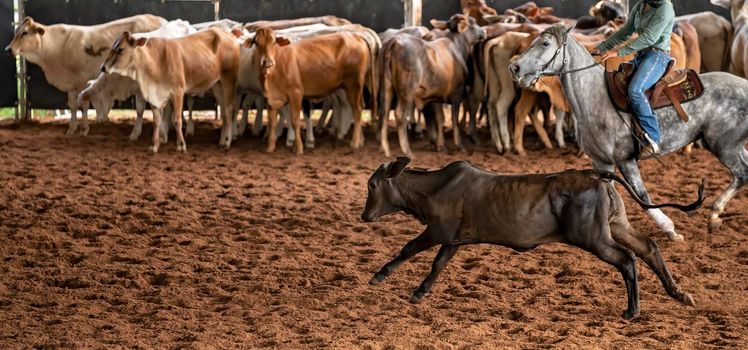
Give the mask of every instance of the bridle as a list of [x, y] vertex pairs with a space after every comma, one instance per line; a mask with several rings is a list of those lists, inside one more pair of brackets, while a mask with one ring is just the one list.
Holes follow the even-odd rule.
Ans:
[[[526, 75], [533, 75], [535, 78], [531, 85], [534, 85], [541, 76], [559, 76], [573, 73], [586, 70], [595, 67], [601, 64], [596, 62], [596, 63], [580, 68], [565, 70], [564, 69], [568, 62], [568, 58], [566, 56], [566, 48], [568, 36], [568, 32], [566, 32], [563, 37], [563, 41], [554, 36], [557, 41], [559, 41], [560, 45], [550, 60], [546, 63], [543, 66], [539, 71], [533, 73], [529, 73]], [[559, 71], [552, 71], [546, 69], [555, 61], [560, 53], [562, 56], [562, 65]]]

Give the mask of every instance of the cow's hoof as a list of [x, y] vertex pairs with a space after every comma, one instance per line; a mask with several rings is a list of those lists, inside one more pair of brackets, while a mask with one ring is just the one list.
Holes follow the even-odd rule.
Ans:
[[153, 146], [149, 146], [148, 151], [148, 152], [153, 153], [158, 153], [158, 148], [159, 147], [151, 145]]
[[79, 133], [81, 135], [79, 136], [86, 137], [88, 135], [89, 129], [87, 126], [81, 129]]
[[177, 148], [177, 152], [182, 153], [186, 153], [187, 151], [186, 145], [178, 145]]
[[667, 232], [667, 234], [670, 240], [674, 242], [683, 242], [684, 240], [684, 236], [673, 231], [669, 232]]
[[266, 149], [266, 153], [273, 153], [275, 151], [275, 147], [274, 146], [272, 147], [267, 147]]
[[710, 219], [708, 226], [708, 232], [711, 233], [709, 234], [714, 233], [721, 228], [722, 224], [722, 220], [719, 218], [713, 218], [715, 219]]
[[416, 304], [420, 302], [425, 295], [426, 293], [427, 292], [417, 291], [411, 296], [410, 301], [411, 303]]
[[516, 155], [518, 155], [522, 157], [524, 157], [528, 154], [523, 150], [518, 150], [520, 149], [514, 151], [518, 154]]
[[77, 127], [69, 127], [66, 133], [66, 136], [69, 137], [70, 137], [74, 136], [77, 130]]
[[161, 144], [167, 144], [168, 142], [168, 138], [161, 136], [160, 140], [159, 140]]
[[627, 310], [622, 314], [622, 318], [623, 318], [626, 320], [631, 320], [640, 315], [640, 311], [638, 310]]
[[315, 145], [315, 143], [313, 142], [305, 142], [305, 147], [309, 149], [314, 149]]
[[129, 137], [129, 140], [133, 142], [137, 141], [139, 137], [139, 135], [133, 134], [132, 133]]

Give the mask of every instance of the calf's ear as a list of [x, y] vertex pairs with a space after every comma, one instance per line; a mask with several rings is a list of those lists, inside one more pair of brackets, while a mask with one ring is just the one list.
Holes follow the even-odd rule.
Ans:
[[443, 30], [447, 30], [448, 29], [448, 25], [446, 22], [435, 19], [432, 19], [430, 22], [431, 25], [435, 28]]
[[290, 40], [284, 37], [276, 37], [276, 43], [280, 46], [286, 46], [290, 44], [291, 43]]
[[411, 160], [409, 157], [397, 157], [397, 160], [388, 164], [386, 170], [386, 174], [387, 178], [392, 178], [400, 174]]

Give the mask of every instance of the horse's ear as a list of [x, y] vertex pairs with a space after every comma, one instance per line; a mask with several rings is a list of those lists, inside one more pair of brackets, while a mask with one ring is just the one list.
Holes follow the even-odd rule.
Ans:
[[575, 20], [566, 25], [566, 31], [567, 35], [572, 29], [574, 29], [577, 24], [577, 21]]

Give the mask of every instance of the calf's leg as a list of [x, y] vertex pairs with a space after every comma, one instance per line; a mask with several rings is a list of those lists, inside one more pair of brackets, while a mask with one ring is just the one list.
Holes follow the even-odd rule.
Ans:
[[387, 277], [398, 267], [417, 254], [436, 245], [432, 238], [432, 235], [427, 228], [424, 232], [406, 244], [395, 258], [383, 266], [373, 277], [369, 282], [371, 285], [376, 285], [383, 281]]
[[447, 264], [454, 256], [460, 246], [443, 244], [436, 256], [433, 262], [431, 271], [427, 277], [422, 282], [418, 289], [414, 293], [410, 299], [411, 303], [418, 303], [431, 289], [437, 277]]

